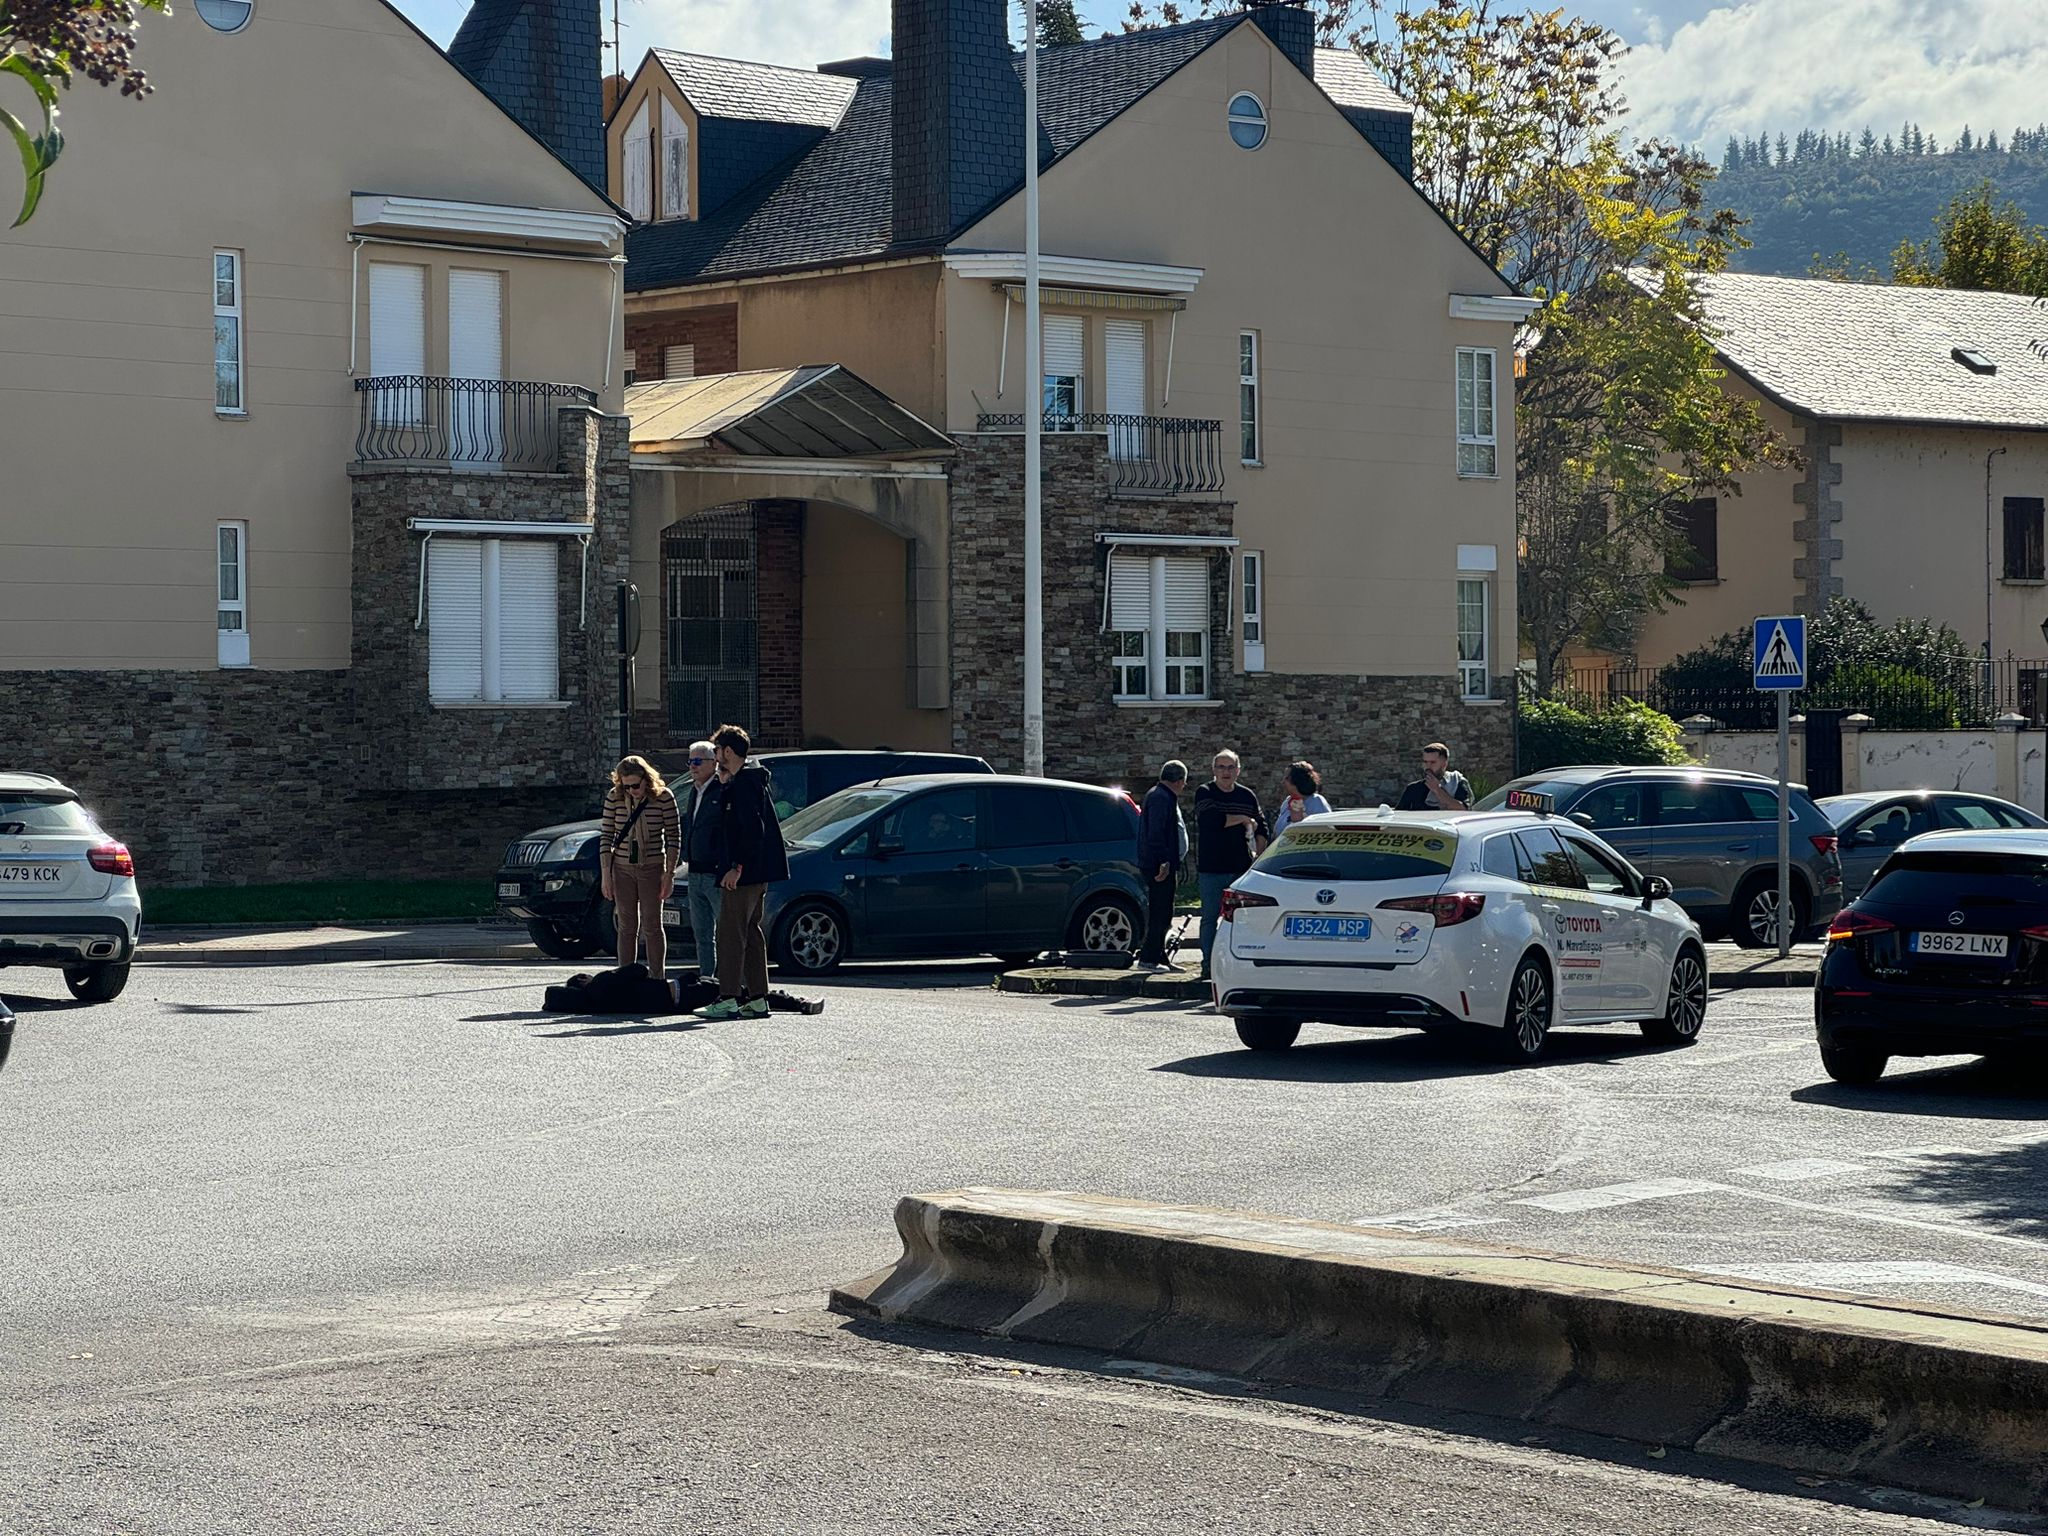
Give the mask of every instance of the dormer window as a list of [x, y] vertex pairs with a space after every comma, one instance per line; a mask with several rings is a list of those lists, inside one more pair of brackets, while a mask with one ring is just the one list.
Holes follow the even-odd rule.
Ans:
[[1259, 100], [1251, 93], [1241, 92], [1231, 98], [1227, 112], [1228, 129], [1234, 142], [1244, 150], [1257, 150], [1267, 137], [1268, 125], [1265, 110]]
[[1985, 376], [1996, 375], [1997, 365], [1983, 353], [1975, 348], [1964, 346], [1956, 346], [1951, 351], [1952, 359], [1976, 374]]
[[651, 222], [653, 201], [651, 118], [651, 101], [643, 101], [637, 113], [632, 117], [621, 141], [622, 204], [635, 222]]
[[690, 139], [688, 122], [672, 103], [664, 98], [662, 104], [661, 165], [661, 186], [660, 207], [655, 215], [660, 221], [690, 218]]

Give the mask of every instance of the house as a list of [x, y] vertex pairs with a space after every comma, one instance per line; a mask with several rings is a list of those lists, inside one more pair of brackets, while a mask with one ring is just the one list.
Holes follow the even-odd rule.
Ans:
[[1308, 11], [1282, 3], [1040, 52], [1043, 378], [1023, 378], [1023, 87], [1001, 0], [894, 0], [892, 54], [798, 70], [657, 48], [625, 82], [606, 144], [611, 193], [631, 213], [624, 320], [633, 467], [633, 572], [644, 601], [634, 737], [649, 747], [681, 747], [722, 717], [746, 721], [768, 743], [952, 748], [1022, 765], [1022, 413], [1043, 410], [1047, 771], [1088, 780], [1124, 779], [1235, 743], [1263, 784], [1297, 755], [1316, 761], [1341, 800], [1373, 800], [1409, 777], [1417, 743], [1445, 737], [1469, 769], [1498, 780], [1510, 771], [1515, 605], [1511, 344], [1529, 309], [1411, 184], [1411, 113], [1351, 54], [1316, 49]]
[[1729, 390], [1758, 404], [1766, 420], [1797, 450], [1795, 466], [1744, 477], [1739, 495], [1698, 500], [1683, 515], [1691, 556], [1673, 563], [1682, 601], [1643, 623], [1636, 661], [1650, 667], [1767, 614], [1820, 611], [1832, 597], [1855, 598], [1882, 620], [1929, 617], [1952, 626], [1974, 652], [2048, 655], [2048, 568], [2044, 568], [2043, 512], [2048, 483], [2048, 312], [2030, 298], [1996, 293], [1869, 285], [1724, 273], [1699, 280]]
[[[9, 451], [0, 520], [0, 764], [53, 771], [82, 787], [160, 885], [490, 869], [506, 840], [536, 823], [587, 812], [617, 736], [611, 593], [626, 573], [627, 443], [617, 356], [625, 218], [605, 197], [597, 8], [478, 0], [449, 59], [384, 0], [197, 0], [141, 19], [138, 55], [156, 90], [143, 104], [78, 90], [66, 106], [67, 151], [32, 222], [0, 235], [0, 387]], [[486, 92], [539, 58], [553, 83], [509, 110]]]

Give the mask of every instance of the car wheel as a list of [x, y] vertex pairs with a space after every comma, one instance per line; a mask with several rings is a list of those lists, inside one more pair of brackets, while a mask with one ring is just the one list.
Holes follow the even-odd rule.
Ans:
[[1688, 943], [1683, 947], [1674, 963], [1667, 1000], [1667, 1012], [1660, 1018], [1641, 1021], [1639, 1028], [1646, 1038], [1658, 1044], [1685, 1046], [1695, 1043], [1703, 1023], [1708, 994], [1707, 970], [1703, 953]]
[[587, 953], [616, 953], [618, 941], [615, 910], [612, 903], [601, 901], [595, 904], [581, 936], [583, 942], [588, 946]]
[[846, 933], [844, 921], [834, 909], [821, 903], [813, 903], [796, 908], [783, 922], [777, 947], [779, 964], [802, 975], [822, 975], [837, 969], [845, 957]]
[[[1751, 878], [1737, 893], [1731, 925], [1733, 939], [1739, 947], [1757, 949], [1775, 947], [1778, 894], [1774, 878], [1759, 877]], [[1804, 932], [1808, 922], [1808, 901], [1795, 882], [1792, 892], [1792, 932], [1795, 937]]]
[[564, 934], [554, 923], [540, 919], [532, 919], [526, 924], [530, 939], [544, 954], [554, 958], [570, 960], [581, 959], [593, 952], [595, 947], [592, 937], [587, 934]]
[[1237, 1019], [1234, 1026], [1242, 1044], [1253, 1051], [1275, 1053], [1287, 1050], [1295, 1043], [1301, 1028], [1300, 1020]]
[[1511, 1063], [1521, 1064], [1536, 1061], [1542, 1054], [1553, 1017], [1554, 1000], [1548, 967], [1534, 955], [1524, 957], [1513, 976], [1499, 1047], [1502, 1056]]
[[68, 987], [74, 998], [82, 1002], [99, 1003], [111, 1001], [121, 994], [128, 982], [131, 965], [127, 962], [98, 962], [80, 966], [65, 967], [64, 976]]
[[1844, 1085], [1861, 1086], [1874, 1083], [1881, 1077], [1889, 1063], [1889, 1055], [1865, 1047], [1843, 1046], [1830, 1046], [1823, 1044], [1820, 1049], [1823, 1068], [1831, 1079]]
[[1135, 909], [1119, 899], [1105, 896], [1089, 898], [1072, 923], [1071, 946], [1078, 950], [1095, 953], [1132, 953], [1139, 944], [1139, 927]]

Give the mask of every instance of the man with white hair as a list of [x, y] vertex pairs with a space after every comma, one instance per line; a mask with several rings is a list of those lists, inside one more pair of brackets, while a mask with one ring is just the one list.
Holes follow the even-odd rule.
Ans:
[[690, 744], [687, 762], [692, 791], [682, 814], [685, 856], [688, 866], [686, 897], [701, 979], [710, 980], [716, 977], [716, 929], [722, 900], [718, 877], [723, 858], [718, 844], [721, 822], [717, 807], [722, 786], [717, 776], [717, 752], [711, 742], [701, 740]]
[[1203, 978], [1208, 978], [1223, 892], [1246, 870], [1271, 839], [1271, 828], [1254, 791], [1239, 782], [1241, 765], [1237, 752], [1226, 747], [1213, 757], [1213, 779], [1196, 790], [1194, 798], [1197, 828], [1196, 860], [1201, 902], [1200, 945]]

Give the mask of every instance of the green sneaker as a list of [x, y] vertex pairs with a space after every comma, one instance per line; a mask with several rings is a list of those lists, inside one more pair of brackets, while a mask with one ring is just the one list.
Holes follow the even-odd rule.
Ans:
[[724, 1021], [739, 1017], [743, 1011], [741, 1005], [736, 999], [722, 999], [697, 1011], [695, 1017], [708, 1021]]
[[766, 997], [752, 1000], [740, 1006], [737, 1016], [747, 1019], [760, 1019], [770, 1017], [771, 1005]]

